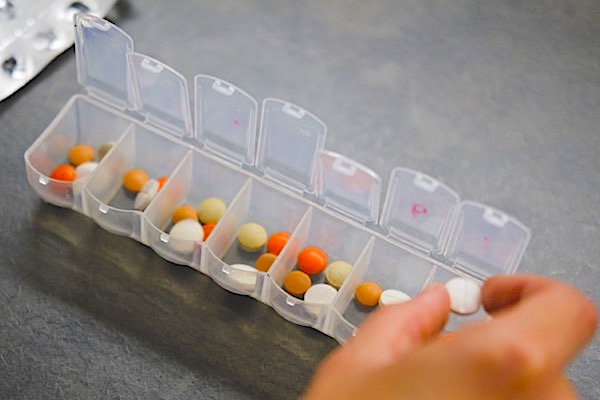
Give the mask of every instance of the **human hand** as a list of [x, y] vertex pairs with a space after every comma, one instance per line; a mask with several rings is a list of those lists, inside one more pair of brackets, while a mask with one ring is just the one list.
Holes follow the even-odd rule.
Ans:
[[476, 323], [456, 331], [451, 340], [443, 341], [437, 339], [449, 315], [449, 295], [442, 285], [433, 285], [410, 302], [382, 308], [373, 313], [361, 326], [356, 336], [331, 354], [319, 367], [305, 395], [304, 400], [329, 399], [458, 399], [463, 400], [500, 399], [523, 400], [528, 399], [561, 400], [576, 399], [577, 395], [563, 373], [565, 367], [593, 336], [597, 323], [597, 314], [593, 303], [577, 290], [563, 283], [533, 276], [504, 276], [489, 278], [482, 287], [482, 304], [493, 318], [488, 321]]

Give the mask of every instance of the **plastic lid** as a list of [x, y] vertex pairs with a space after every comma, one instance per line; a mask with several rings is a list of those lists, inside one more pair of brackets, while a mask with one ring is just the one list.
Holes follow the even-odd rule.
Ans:
[[442, 183], [431, 177], [416, 171], [404, 168], [395, 168], [392, 172], [384, 205], [381, 225], [389, 231], [390, 236], [399, 239], [426, 250], [441, 253], [448, 234], [453, 214], [459, 201], [459, 196], [451, 189]]
[[132, 96], [129, 90], [130, 75], [126, 55], [133, 50], [133, 41], [130, 36], [111, 23], [101, 18], [83, 14], [75, 14], [76, 31], [75, 38], [77, 68], [78, 72], [78, 81], [94, 96], [123, 108], [132, 108]]
[[455, 262], [455, 267], [483, 279], [489, 276], [497, 274], [510, 274], [515, 272], [524, 253], [531, 236], [529, 229], [517, 220], [497, 210], [482, 204], [471, 202], [463, 202], [459, 208], [446, 252], [447, 258]]
[[192, 137], [192, 130], [187, 82], [183, 76], [165, 64], [149, 57], [138, 53], [129, 53], [127, 56], [132, 74], [132, 84], [137, 110], [145, 117], [148, 122], [170, 130], [178, 136]]
[[377, 221], [381, 188], [381, 180], [377, 174], [365, 166], [340, 154], [330, 151], [323, 151], [319, 153], [317, 195], [325, 201], [326, 205], [361, 222], [372, 222]]
[[327, 129], [325, 124], [311, 113], [293, 104], [280, 100], [270, 98], [264, 100], [262, 112], [257, 163], [257, 167], [264, 172], [266, 177], [275, 181], [295, 191], [313, 193], [315, 192], [315, 169], [318, 153], [323, 150]]
[[239, 165], [244, 164], [253, 165], [255, 154], [255, 147], [257, 104], [255, 99], [240, 89], [229, 83], [217, 78], [205, 75], [197, 75], [194, 80], [195, 90], [195, 97], [196, 139], [205, 144], [206, 148]]

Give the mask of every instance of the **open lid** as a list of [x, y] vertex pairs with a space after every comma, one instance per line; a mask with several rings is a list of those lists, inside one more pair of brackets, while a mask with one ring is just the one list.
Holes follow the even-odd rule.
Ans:
[[441, 253], [448, 233], [453, 214], [459, 201], [459, 196], [451, 189], [442, 183], [431, 177], [416, 171], [404, 168], [396, 168], [392, 171], [384, 205], [381, 225], [388, 230], [390, 236], [431, 252]]
[[315, 169], [318, 153], [323, 150], [327, 129], [325, 124], [311, 113], [293, 104], [280, 100], [269, 98], [263, 101], [257, 161], [257, 167], [264, 172], [266, 177], [275, 181], [297, 192], [315, 193]]
[[85, 14], [76, 14], [74, 18], [76, 26], [75, 41], [77, 70], [79, 83], [85, 87], [89, 92], [93, 96], [124, 109], [133, 107], [132, 95], [129, 89], [130, 74], [126, 55], [133, 50], [133, 41], [130, 36], [115, 25], [101, 18]]
[[359, 163], [340, 154], [330, 151], [320, 151], [318, 161], [318, 168], [317, 195], [325, 201], [326, 205], [361, 222], [375, 222], [378, 218], [379, 204], [381, 188], [381, 179], [375, 172]]
[[252, 165], [255, 157], [255, 147], [257, 104], [256, 100], [245, 92], [233, 85], [218, 78], [206, 75], [197, 75], [194, 80], [195, 92], [195, 136], [198, 141], [205, 144], [207, 149], [239, 165], [245, 164]]
[[454, 261], [455, 267], [483, 279], [494, 274], [509, 274], [514, 273], [520, 262], [531, 236], [530, 230], [516, 219], [488, 206], [474, 202], [464, 201], [459, 207], [445, 254], [448, 259]]
[[187, 82], [183, 76], [165, 64], [149, 57], [138, 53], [129, 53], [127, 56], [132, 74], [132, 85], [137, 110], [145, 117], [148, 122], [166, 129], [178, 136], [192, 137], [192, 127]]

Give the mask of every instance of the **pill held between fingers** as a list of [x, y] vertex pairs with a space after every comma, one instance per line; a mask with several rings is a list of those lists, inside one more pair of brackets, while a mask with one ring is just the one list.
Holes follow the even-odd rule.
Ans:
[[248, 265], [244, 264], [234, 264], [230, 266], [229, 279], [235, 282], [237, 288], [241, 290], [249, 290], [255, 287], [257, 278], [256, 269]]
[[272, 264], [273, 264], [277, 257], [275, 254], [269, 253], [264, 253], [257, 259], [256, 264], [256, 269], [262, 272], [268, 272]]
[[220, 219], [224, 213], [226, 209], [226, 205], [221, 199], [215, 198], [207, 198], [200, 203], [197, 209], [197, 213], [200, 221], [205, 224], [210, 223], [217, 223]]
[[298, 257], [297, 263], [300, 270], [310, 275], [320, 274], [325, 268], [327, 264], [327, 257], [325, 253], [320, 249], [316, 247], [308, 247], [301, 251]]
[[123, 186], [128, 190], [132, 192], [139, 192], [149, 180], [148, 174], [144, 171], [140, 169], [130, 169], [123, 177]]
[[98, 160], [101, 161], [112, 148], [115, 144], [115, 142], [111, 141], [104, 143], [98, 150]]
[[379, 299], [379, 305], [383, 306], [395, 304], [399, 304], [407, 302], [411, 300], [411, 297], [407, 294], [401, 291], [392, 289], [387, 289], [382, 292]]
[[304, 296], [304, 301], [308, 303], [327, 304], [331, 304], [337, 294], [337, 290], [332, 286], [328, 284], [320, 283], [322, 284], [316, 284], [310, 287], [306, 292]]
[[77, 166], [83, 163], [93, 161], [95, 154], [94, 150], [91, 146], [83, 144], [79, 144], [74, 146], [69, 150], [68, 155], [69, 162], [74, 165]]
[[136, 196], [134, 203], [134, 208], [137, 210], [144, 210], [156, 195], [158, 193], [159, 185], [157, 181], [158, 180], [150, 179], [144, 186], [140, 192]]
[[95, 169], [97, 167], [98, 163], [91, 161], [89, 162], [85, 162], [79, 165], [75, 168], [76, 174], [76, 180], [79, 181], [84, 181]]
[[481, 291], [479, 285], [473, 281], [469, 279], [457, 277], [448, 281], [445, 285], [450, 297], [450, 306], [452, 311], [456, 313], [466, 315], [474, 313], [480, 308], [481, 302]]
[[335, 288], [340, 288], [347, 277], [350, 273], [352, 269], [352, 265], [344, 261], [335, 261], [328, 265], [325, 270], [325, 275], [327, 282]]
[[369, 307], [373, 307], [377, 305], [382, 292], [382, 289], [376, 284], [372, 282], [366, 282], [362, 283], [356, 287], [355, 292], [355, 298], [359, 304]]
[[250, 252], [255, 252], [260, 251], [265, 244], [267, 239], [267, 233], [265, 229], [260, 225], [255, 223], [248, 223], [243, 225], [242, 225], [238, 231], [237, 237], [240, 247], [244, 250]]
[[301, 271], [295, 270], [288, 273], [285, 278], [283, 286], [286, 291], [291, 294], [295, 296], [300, 296], [304, 294], [310, 287], [312, 283], [309, 275]]
[[193, 252], [195, 245], [194, 241], [202, 241], [204, 237], [204, 233], [201, 225], [196, 221], [190, 219], [186, 219], [174, 224], [169, 233], [172, 239], [179, 239], [174, 241], [170, 240], [169, 242], [172, 248], [178, 251], [188, 253]]

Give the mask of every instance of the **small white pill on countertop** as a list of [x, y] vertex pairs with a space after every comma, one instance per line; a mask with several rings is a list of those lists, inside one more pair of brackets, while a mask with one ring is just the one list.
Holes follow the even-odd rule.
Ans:
[[86, 162], [79, 165], [75, 168], [76, 174], [76, 180], [78, 181], [82, 181], [86, 180], [89, 175], [94, 171], [98, 164], [98, 163], [91, 161], [90, 162]]
[[308, 289], [304, 295], [304, 301], [308, 303], [327, 304], [331, 304], [337, 294], [337, 290], [332, 286], [328, 284], [320, 283], [322, 284], [316, 284], [312, 286]]
[[150, 179], [143, 187], [141, 191], [137, 193], [134, 203], [134, 208], [141, 211], [144, 210], [156, 195], [159, 189], [159, 185], [158, 181], [154, 179]]
[[235, 282], [238, 289], [242, 290], [250, 290], [254, 288], [256, 284], [257, 276], [257, 269], [249, 265], [243, 264], [234, 264], [230, 266], [229, 276], [231, 280]]
[[194, 220], [190, 219], [185, 219], [173, 225], [169, 233], [172, 239], [180, 239], [174, 241], [170, 239], [169, 243], [174, 250], [181, 252], [190, 253], [194, 251], [195, 241], [202, 241], [204, 237], [204, 232], [201, 224]]
[[412, 298], [407, 294], [401, 291], [392, 289], [388, 289], [383, 291], [379, 299], [379, 305], [384, 306], [388, 305], [404, 303], [410, 301]]
[[458, 277], [456, 277], [448, 281], [445, 285], [450, 297], [450, 309], [456, 313], [465, 315], [475, 313], [479, 308], [481, 304], [481, 293], [480, 286], [472, 280]]

